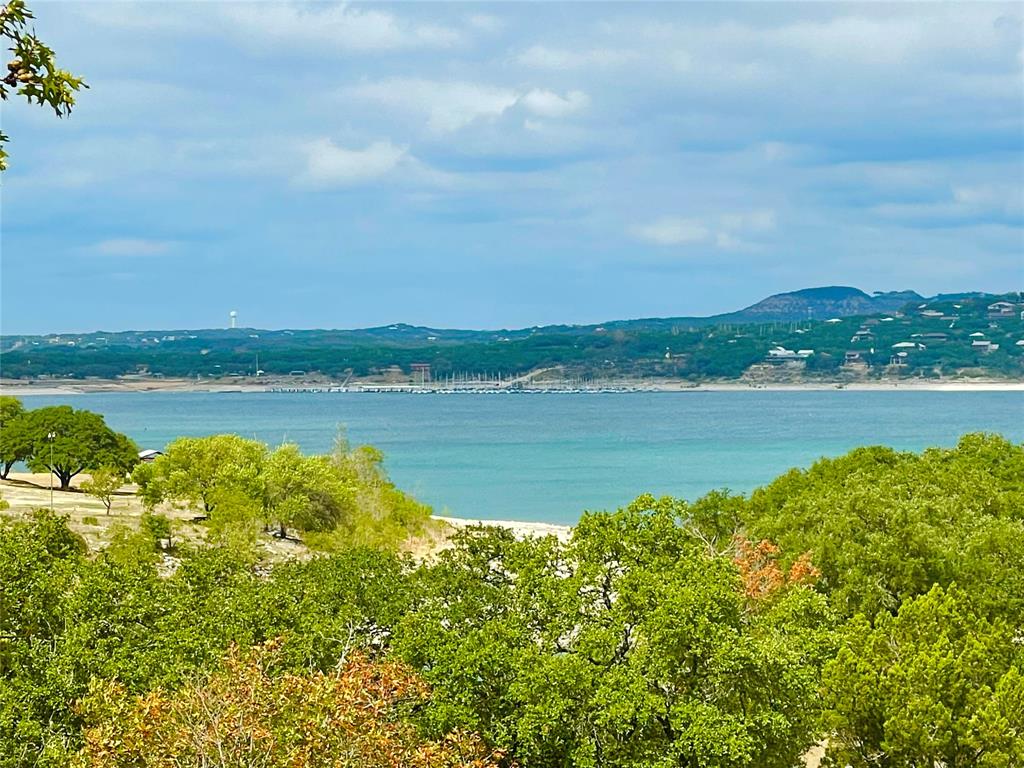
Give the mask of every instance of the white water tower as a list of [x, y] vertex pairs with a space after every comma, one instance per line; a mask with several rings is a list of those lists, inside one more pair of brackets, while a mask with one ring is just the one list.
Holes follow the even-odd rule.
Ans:
[[237, 311], [231, 310], [229, 313], [229, 326], [232, 330], [237, 327]]

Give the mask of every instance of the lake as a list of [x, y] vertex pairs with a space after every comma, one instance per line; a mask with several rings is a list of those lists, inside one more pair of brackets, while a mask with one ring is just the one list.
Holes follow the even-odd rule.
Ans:
[[370, 443], [385, 451], [387, 470], [398, 485], [445, 514], [475, 518], [574, 523], [584, 509], [615, 509], [645, 491], [693, 499], [716, 487], [747, 492], [794, 466], [807, 466], [820, 457], [838, 455], [859, 445], [882, 444], [905, 450], [954, 445], [961, 434], [974, 431], [996, 431], [1017, 442], [1024, 441], [1024, 396], [1021, 392], [847, 391], [751, 391], [611, 394], [421, 395], [342, 393], [110, 393], [24, 396], [26, 407], [65, 403], [103, 413], [112, 427], [129, 435], [143, 448], [162, 448], [177, 436], [231, 432], [276, 444], [291, 440], [310, 453], [329, 450], [340, 426], [353, 444]]

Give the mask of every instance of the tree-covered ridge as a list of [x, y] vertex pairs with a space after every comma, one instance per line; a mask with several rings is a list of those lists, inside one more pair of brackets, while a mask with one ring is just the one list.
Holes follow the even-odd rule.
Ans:
[[[560, 368], [565, 375], [612, 379], [624, 377], [668, 377], [694, 381], [738, 378], [761, 364], [787, 363], [801, 377], [835, 379], [887, 376], [944, 376], [986, 374], [1019, 378], [1024, 375], [1024, 304], [1016, 294], [949, 297], [904, 305], [902, 310], [868, 315], [758, 321], [755, 314], [709, 323], [690, 318], [636, 320], [585, 326], [555, 326], [508, 331], [441, 330], [400, 325], [357, 331], [271, 331], [252, 329], [130, 332], [38, 337], [6, 337], [0, 340], [0, 370], [9, 378], [55, 377], [108, 378], [138, 374], [169, 377], [207, 377], [305, 374], [319, 374], [340, 380], [396, 374], [413, 377], [413, 364], [427, 364], [435, 381], [452, 375], [515, 376], [546, 368]], [[771, 356], [771, 349], [814, 351], [810, 356], [789, 359]], [[1010, 307], [999, 314], [989, 308], [1002, 300]]]
[[[827, 745], [826, 763], [837, 766], [1019, 766], [1024, 758], [1024, 615], [1020, 575], [1024, 570], [1024, 448], [995, 436], [968, 435], [955, 447], [914, 454], [869, 447], [784, 475], [747, 498], [718, 491], [694, 502], [645, 496], [618, 512], [586, 512], [568, 540], [519, 538], [499, 529], [469, 529], [437, 556], [421, 563], [380, 549], [346, 546], [311, 560], [261, 567], [231, 541], [182, 551], [177, 571], [162, 577], [151, 560], [123, 549], [91, 557], [58, 517], [44, 511], [0, 530], [0, 767], [248, 765], [257, 753], [267, 766], [411, 764], [426, 754], [430, 765], [551, 767], [796, 766], [814, 745]], [[365, 687], [368, 695], [352, 701], [353, 684]]]

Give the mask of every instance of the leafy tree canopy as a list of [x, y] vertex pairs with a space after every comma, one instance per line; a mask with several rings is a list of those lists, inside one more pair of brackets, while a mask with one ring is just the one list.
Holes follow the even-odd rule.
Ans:
[[935, 585], [928, 593], [904, 602], [896, 615], [882, 613], [873, 625], [862, 616], [848, 624], [839, 654], [825, 666], [823, 681], [827, 699], [825, 721], [830, 737], [829, 764], [866, 768], [879, 765], [994, 767], [1006, 768], [1024, 764], [1024, 655], [1012, 628], [1002, 620], [989, 621], [972, 606], [969, 596], [955, 585], [947, 589]]
[[58, 477], [62, 491], [68, 489], [72, 478], [84, 471], [104, 467], [115, 468], [126, 473], [138, 462], [138, 448], [129, 438], [109, 428], [101, 415], [85, 410], [76, 410], [69, 406], [50, 406], [29, 411], [15, 423], [24, 425], [24, 436], [31, 446], [28, 465], [32, 471], [49, 471]]
[[[14, 92], [24, 97], [29, 103], [52, 108], [58, 118], [70, 115], [77, 91], [88, 87], [83, 80], [56, 66], [54, 51], [40, 40], [31, 27], [31, 21], [34, 17], [23, 0], [8, 0], [0, 9], [0, 35], [13, 56], [7, 63], [7, 74], [0, 82], [0, 100], [7, 100], [10, 93]], [[6, 170], [8, 156], [5, 147], [8, 137], [0, 131], [0, 171]]]
[[24, 461], [31, 453], [32, 443], [23, 418], [26, 412], [20, 400], [11, 396], [0, 396], [0, 478], [6, 479], [13, 465], [19, 461]]
[[929, 591], [933, 584], [947, 585], [955, 581], [987, 610], [1020, 620], [1024, 613], [1024, 462], [1024, 447], [992, 435], [966, 435], [954, 449], [930, 449], [916, 455], [879, 447], [857, 449], [839, 458], [822, 460], [806, 470], [793, 470], [753, 493], [742, 513], [750, 538], [775, 541], [790, 560], [807, 551], [821, 571], [820, 588], [829, 594], [842, 614], [895, 612], [903, 601]]

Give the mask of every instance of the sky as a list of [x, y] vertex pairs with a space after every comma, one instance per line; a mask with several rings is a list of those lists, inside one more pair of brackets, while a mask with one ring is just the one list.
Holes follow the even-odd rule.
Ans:
[[36, 31], [89, 86], [67, 121], [17, 100], [2, 105], [11, 158], [0, 189], [0, 333], [224, 327], [235, 309], [241, 326], [265, 328], [352, 328], [403, 322], [440, 327], [499, 328], [657, 316], [701, 315], [737, 309], [772, 293], [822, 285], [851, 285], [870, 291], [914, 289], [922, 293], [1020, 290], [1024, 281], [1024, 13], [1020, 4], [552, 3], [67, 3], [35, 1]]

